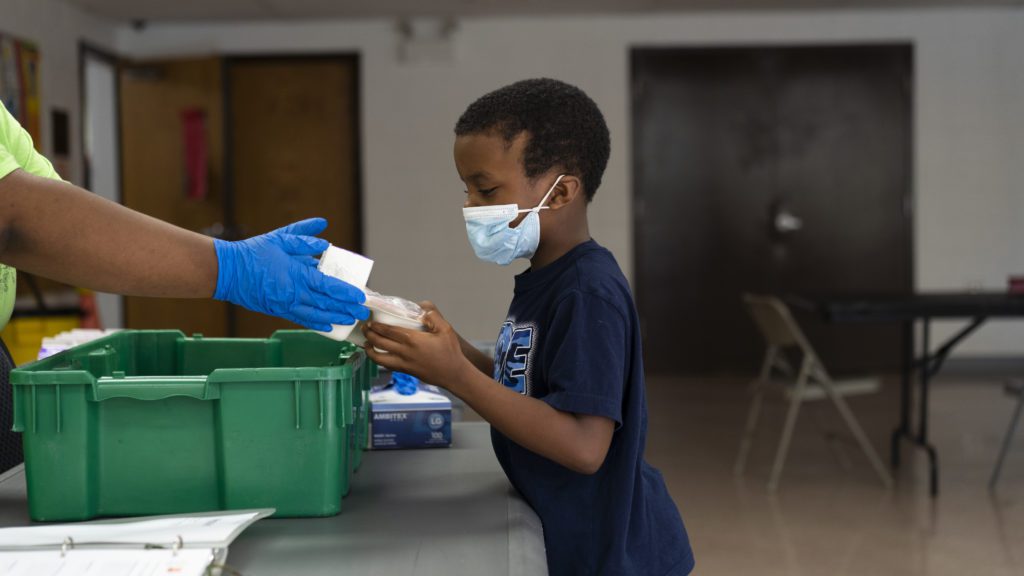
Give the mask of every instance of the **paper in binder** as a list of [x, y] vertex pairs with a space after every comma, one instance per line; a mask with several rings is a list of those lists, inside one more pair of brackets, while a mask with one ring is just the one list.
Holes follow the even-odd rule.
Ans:
[[34, 576], [62, 575], [151, 576], [170, 574], [181, 576], [206, 574], [209, 565], [223, 562], [227, 554], [227, 548], [242, 531], [256, 521], [273, 514], [274, 509], [260, 509], [100, 521], [72, 524], [49, 525], [0, 529], [0, 574]]

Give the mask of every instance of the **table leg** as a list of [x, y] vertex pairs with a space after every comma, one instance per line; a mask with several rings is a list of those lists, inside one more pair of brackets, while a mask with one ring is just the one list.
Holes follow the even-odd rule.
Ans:
[[903, 437], [912, 439], [910, 426], [911, 404], [911, 381], [913, 373], [915, 360], [914, 339], [913, 333], [914, 329], [914, 320], [907, 320], [902, 323], [902, 357], [900, 395], [900, 415], [899, 426], [892, 431], [891, 438], [891, 467], [897, 469], [900, 465], [900, 443]]
[[938, 456], [936, 448], [925, 440], [922, 444], [923, 447], [927, 452], [929, 459], [929, 479], [930, 495], [933, 499], [938, 496], [938, 484], [939, 480], [938, 475]]
[[986, 316], [977, 316], [969, 324], [938, 348], [934, 353], [930, 353], [930, 317], [923, 317], [923, 347], [922, 358], [919, 364], [921, 387], [921, 398], [919, 408], [919, 416], [918, 431], [915, 443], [928, 452], [929, 462], [930, 493], [933, 498], [938, 495], [938, 457], [936, 448], [928, 442], [928, 417], [930, 381], [938, 373], [955, 346], [980, 327], [986, 320]]
[[935, 497], [938, 493], [938, 462], [937, 451], [928, 441], [929, 388], [934, 360], [930, 353], [930, 318], [924, 317], [923, 324], [922, 345], [923, 345], [921, 366], [919, 372], [921, 385], [919, 411], [918, 432], [916, 441], [917, 445], [925, 449], [928, 455], [929, 463], [929, 476], [930, 496]]
[[923, 321], [923, 326], [922, 343], [923, 347], [921, 368], [919, 372], [921, 385], [918, 421], [918, 431], [917, 438], [919, 442], [924, 443], [927, 441], [928, 424], [928, 401], [930, 377], [932, 362], [932, 358], [930, 354], [930, 319], [926, 318]]

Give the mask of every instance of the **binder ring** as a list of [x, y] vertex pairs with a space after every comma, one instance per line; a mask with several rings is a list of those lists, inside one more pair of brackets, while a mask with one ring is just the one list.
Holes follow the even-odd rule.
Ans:
[[74, 548], [74, 540], [70, 537], [66, 537], [62, 543], [61, 548], [61, 556], [62, 558], [66, 556], [67, 551]]
[[172, 546], [172, 555], [177, 556], [178, 551], [183, 548], [183, 539], [181, 535], [178, 535], [176, 540]]

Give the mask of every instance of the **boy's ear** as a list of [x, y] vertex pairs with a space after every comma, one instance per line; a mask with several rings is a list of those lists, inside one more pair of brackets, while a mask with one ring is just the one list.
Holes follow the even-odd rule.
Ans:
[[551, 210], [558, 210], [572, 203], [579, 197], [582, 199], [583, 194], [582, 181], [576, 176], [566, 174], [554, 189], [548, 204]]

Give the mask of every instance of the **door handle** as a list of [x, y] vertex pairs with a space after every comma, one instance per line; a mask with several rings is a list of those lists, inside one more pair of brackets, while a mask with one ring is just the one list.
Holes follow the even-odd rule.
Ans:
[[802, 219], [784, 209], [779, 209], [775, 214], [773, 220], [774, 231], [780, 235], [788, 235], [796, 232], [802, 229], [803, 225]]

